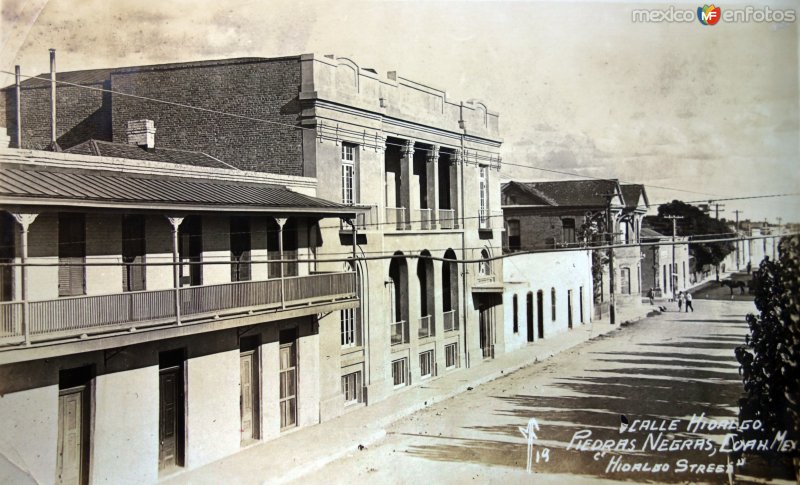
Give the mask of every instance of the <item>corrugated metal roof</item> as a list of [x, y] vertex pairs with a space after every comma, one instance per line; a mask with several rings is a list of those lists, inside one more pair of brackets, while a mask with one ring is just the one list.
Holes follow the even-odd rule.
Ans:
[[3, 175], [0, 179], [0, 203], [3, 198], [46, 200], [51, 199], [60, 203], [67, 201], [152, 204], [199, 207], [224, 207], [296, 209], [342, 212], [351, 208], [344, 205], [294, 192], [282, 186], [265, 184], [253, 184], [205, 179], [135, 175], [120, 173], [85, 170], [60, 170], [49, 167], [36, 169], [0, 166]]

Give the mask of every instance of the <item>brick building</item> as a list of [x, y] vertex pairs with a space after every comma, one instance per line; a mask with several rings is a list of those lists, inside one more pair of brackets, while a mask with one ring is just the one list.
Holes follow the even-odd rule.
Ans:
[[[615, 180], [571, 180], [565, 181], [531, 182], [509, 182], [503, 185], [502, 207], [506, 231], [504, 247], [509, 252], [531, 249], [553, 249], [585, 246], [594, 243], [611, 240], [606, 232], [613, 232], [613, 242], [624, 246], [614, 249], [615, 298], [620, 309], [633, 309], [640, 304], [641, 286], [641, 255], [639, 240], [642, 219], [649, 205], [644, 187], [636, 184], [620, 184]], [[602, 276], [594, 287], [595, 304], [606, 305], [610, 298], [609, 270], [607, 261]], [[611, 215], [610, 231], [605, 229], [607, 213]]]

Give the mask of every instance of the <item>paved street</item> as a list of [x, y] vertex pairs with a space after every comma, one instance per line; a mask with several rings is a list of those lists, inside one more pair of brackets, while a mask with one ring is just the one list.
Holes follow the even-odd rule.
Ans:
[[[704, 423], [736, 417], [736, 401], [742, 386], [732, 348], [742, 342], [747, 329], [743, 316], [754, 308], [750, 302], [696, 301], [694, 314], [671, 312], [639, 322], [607, 336], [594, 339], [546, 361], [531, 366], [430, 407], [391, 425], [385, 439], [301, 478], [303, 482], [437, 483], [494, 482], [582, 483], [615, 482], [728, 482], [725, 453], [717, 452], [726, 432], [688, 429], [693, 414], [705, 413]], [[787, 470], [749, 461], [737, 469], [737, 483], [760, 482], [765, 478], [789, 478]], [[526, 428], [531, 418], [536, 418], [539, 427], [532, 451], [534, 476], [526, 473], [528, 446], [519, 428]], [[590, 442], [578, 443], [576, 432], [614, 447], [629, 446], [635, 450], [598, 455]], [[644, 444], [660, 438], [672, 441], [651, 446], [665, 451], [642, 450]], [[629, 426], [625, 433], [620, 432], [621, 414], [626, 416]], [[635, 463], [649, 471], [632, 471]], [[678, 447], [684, 451], [669, 451], [670, 446]]]

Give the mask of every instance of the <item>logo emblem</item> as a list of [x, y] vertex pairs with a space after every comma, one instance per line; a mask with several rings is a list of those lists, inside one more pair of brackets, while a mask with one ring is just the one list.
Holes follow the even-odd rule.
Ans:
[[720, 20], [721, 16], [721, 9], [712, 5], [705, 5], [702, 7], [698, 7], [697, 12], [698, 20], [704, 25], [714, 25]]

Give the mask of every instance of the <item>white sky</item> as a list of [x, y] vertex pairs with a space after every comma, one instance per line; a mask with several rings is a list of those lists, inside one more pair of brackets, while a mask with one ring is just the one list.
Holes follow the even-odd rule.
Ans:
[[[66, 70], [245, 56], [280, 56], [311, 52], [351, 56], [358, 64], [381, 71], [398, 70], [403, 76], [446, 89], [454, 99], [479, 98], [500, 115], [505, 161], [509, 162], [703, 193], [699, 194], [648, 188], [651, 201], [710, 199], [714, 197], [800, 192], [800, 77], [798, 73], [798, 22], [780, 25], [764, 23], [702, 25], [631, 22], [631, 9], [667, 7], [655, 2], [570, 2], [348, 1], [284, 2], [96, 0], [2, 0], [2, 69], [10, 72], [17, 63], [27, 75], [48, 71], [48, 47], [57, 48], [59, 70]], [[734, 209], [744, 210], [743, 218], [800, 221], [800, 197], [726, 202], [724, 216], [732, 217]], [[530, 180], [564, 178], [537, 170], [508, 166], [504, 176]], [[770, 2], [772, 8], [798, 8], [797, 2]], [[744, 8], [745, 2], [719, 3], [722, 8]], [[676, 3], [676, 8], [696, 10], [698, 3]], [[12, 83], [12, 76], [2, 76], [3, 86]]]

